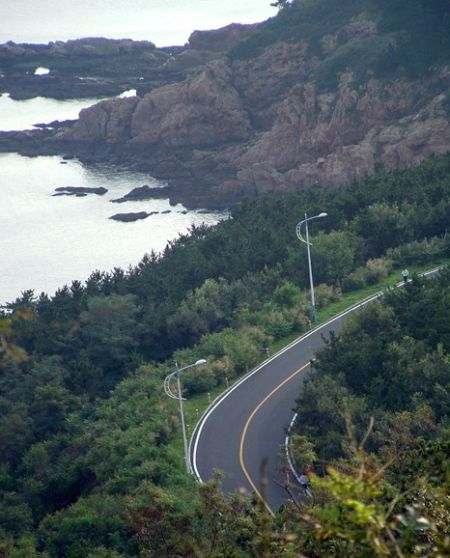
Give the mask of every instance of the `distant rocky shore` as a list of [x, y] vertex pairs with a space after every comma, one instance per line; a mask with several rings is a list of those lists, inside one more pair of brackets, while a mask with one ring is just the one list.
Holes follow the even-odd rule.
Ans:
[[[194, 33], [185, 47], [158, 50], [151, 43], [92, 39], [36, 46], [7, 44], [0, 48], [1, 88], [24, 95], [36, 90], [29, 83], [46, 83], [52, 95], [67, 95], [69, 91], [93, 91], [98, 94], [132, 88], [137, 90], [137, 96], [102, 101], [82, 111], [75, 123], [32, 131], [0, 133], [0, 151], [17, 151], [26, 155], [63, 154], [77, 157], [84, 162], [110, 161], [143, 171], [169, 183], [163, 194], [168, 194], [172, 203], [180, 202], [189, 207], [224, 208], [244, 197], [303, 190], [315, 184], [337, 187], [371, 173], [378, 166], [392, 169], [416, 164], [430, 155], [447, 152], [450, 147], [450, 70], [444, 65], [430, 67], [425, 74], [418, 76], [404, 74], [375, 76], [369, 65], [357, 79], [350, 66], [336, 67], [336, 52], [346, 53], [390, 39], [381, 35], [376, 23], [363, 13], [350, 17], [311, 46], [304, 40], [276, 41], [242, 56], [233, 56], [229, 49], [261, 31], [257, 26], [234, 25], [215, 31]], [[19, 66], [33, 68], [38, 64], [51, 69], [48, 77], [17, 75]], [[101, 67], [106, 72], [115, 67], [111, 80], [98, 75]], [[65, 84], [61, 90], [56, 86], [58, 78]], [[161, 192], [153, 190], [148, 195], [157, 196]]]
[[[255, 25], [240, 25], [236, 24], [221, 30], [209, 32], [193, 32], [187, 45], [159, 48], [149, 41], [134, 41], [130, 39], [85, 38], [75, 40], [51, 42], [47, 44], [17, 44], [11, 41], [0, 46], [0, 92], [8, 92], [13, 99], [28, 99], [39, 95], [59, 99], [101, 97], [115, 96], [127, 90], [135, 89], [140, 96], [159, 86], [184, 80], [192, 69], [200, 66], [217, 57], [225, 50], [250, 33]], [[38, 68], [46, 68], [48, 72], [41, 75], [34, 74]]]

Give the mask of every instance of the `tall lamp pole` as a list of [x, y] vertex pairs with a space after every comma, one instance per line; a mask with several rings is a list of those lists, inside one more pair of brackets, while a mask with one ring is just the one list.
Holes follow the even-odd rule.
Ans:
[[[207, 363], [205, 359], [198, 359], [195, 363], [179, 368], [177, 363], [175, 360], [175, 371], [167, 376], [164, 381], [164, 391], [167, 396], [173, 399], [177, 399], [179, 403], [180, 416], [181, 422], [183, 440], [184, 456], [186, 470], [188, 474], [191, 473], [190, 461], [189, 458], [187, 437], [184, 413], [183, 402], [185, 400], [182, 396], [181, 387], [180, 373], [187, 369]], [[172, 391], [170, 385], [173, 377], [176, 377], [177, 385], [177, 394], [175, 395]]]
[[[312, 323], [315, 323], [317, 318], [314, 291], [314, 287], [312, 269], [310, 248], [311, 244], [309, 240], [308, 222], [315, 219], [320, 218], [326, 217], [327, 213], [323, 212], [317, 215], [310, 217], [308, 217], [305, 211], [305, 219], [299, 222], [296, 227], [296, 234], [300, 241], [301, 241], [307, 245], [307, 249], [309, 272], [310, 283], [311, 299], [311, 319]], [[303, 224], [305, 223], [306, 239], [303, 237], [301, 229]]]

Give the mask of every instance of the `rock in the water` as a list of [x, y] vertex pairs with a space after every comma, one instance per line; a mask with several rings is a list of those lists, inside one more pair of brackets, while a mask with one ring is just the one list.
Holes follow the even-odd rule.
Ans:
[[167, 198], [169, 194], [168, 193], [168, 189], [164, 188], [156, 187], [151, 187], [147, 185], [143, 185], [142, 187], [137, 187], [132, 190], [128, 193], [122, 197], [117, 199], [111, 200], [114, 203], [121, 203], [129, 201], [138, 201], [150, 199], [161, 198]]
[[131, 222], [147, 218], [150, 214], [144, 211], [140, 212], [130, 213], [119, 213], [112, 216], [109, 218], [111, 219], [124, 222]]
[[108, 190], [103, 187], [80, 187], [69, 186], [65, 187], [61, 187], [55, 188], [55, 192], [61, 193], [57, 195], [71, 195], [86, 194], [84, 195], [91, 194], [104, 195]]

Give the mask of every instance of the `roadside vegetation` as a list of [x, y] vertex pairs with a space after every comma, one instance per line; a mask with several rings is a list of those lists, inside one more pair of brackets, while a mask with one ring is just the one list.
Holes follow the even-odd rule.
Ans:
[[[382, 171], [338, 191], [315, 187], [303, 193], [244, 202], [232, 209], [230, 218], [213, 228], [199, 227], [170, 244], [162, 255], [148, 254], [136, 268], [93, 273], [85, 284], [74, 282], [51, 297], [27, 292], [3, 309], [0, 321], [0, 557], [110, 558], [164, 556], [297, 556], [300, 548], [307, 555], [362, 556], [382, 556], [399, 551], [405, 556], [441, 556], [446, 542], [439, 522], [448, 519], [445, 497], [449, 475], [443, 468], [448, 420], [449, 357], [448, 353], [449, 309], [448, 271], [429, 284], [417, 278], [396, 293], [388, 291], [383, 302], [361, 312], [347, 328], [357, 340], [346, 332], [320, 354], [316, 376], [326, 378], [327, 395], [311, 379], [309, 410], [319, 426], [298, 420], [295, 455], [307, 454], [316, 479], [317, 507], [308, 511], [295, 502], [271, 520], [253, 501], [221, 494], [218, 481], [199, 487], [184, 472], [180, 452], [178, 410], [164, 394], [161, 383], [176, 359], [181, 366], [205, 357], [207, 364], [184, 375], [191, 427], [208, 400], [291, 338], [310, 329], [309, 280], [305, 246], [295, 237], [295, 226], [304, 216], [327, 212], [329, 217], [312, 222], [310, 229], [319, 319], [364, 293], [401, 280], [400, 271], [405, 266], [412, 272], [450, 259], [450, 159], [449, 155], [429, 160], [416, 167], [389, 173]], [[395, 426], [401, 429], [398, 453], [389, 433]], [[427, 489], [416, 509], [416, 485]], [[367, 393], [353, 381], [368, 377]], [[436, 480], [424, 474], [429, 464]], [[313, 396], [322, 403], [312, 410]], [[411, 425], [421, 419], [419, 431]], [[418, 520], [424, 516], [430, 529]], [[368, 427], [372, 431], [361, 445]]]
[[[446, 528], [450, 521], [449, 491], [450, 485], [449, 451], [450, 363], [450, 271], [448, 267], [436, 279], [428, 280], [417, 277], [400, 289], [388, 289], [380, 301], [365, 308], [349, 319], [341, 335], [318, 353], [313, 375], [307, 380], [297, 402], [297, 419], [292, 439], [292, 452], [300, 470], [309, 471], [317, 497], [323, 504], [311, 512], [315, 520], [306, 526], [311, 544], [308, 556], [321, 556], [325, 548], [333, 548], [333, 556], [375, 556], [379, 555], [418, 556], [444, 556], [449, 552], [450, 542]], [[342, 529], [342, 519], [355, 523], [349, 531]], [[325, 544], [316, 547], [317, 538]]]

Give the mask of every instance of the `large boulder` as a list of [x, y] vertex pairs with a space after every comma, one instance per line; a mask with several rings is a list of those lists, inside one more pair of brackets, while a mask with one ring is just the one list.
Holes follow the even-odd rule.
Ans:
[[162, 144], [168, 146], [187, 146], [191, 147], [214, 146], [230, 142], [244, 141], [249, 137], [251, 126], [239, 95], [233, 86], [230, 67], [223, 61], [216, 61], [207, 65], [204, 70], [183, 83], [169, 85], [155, 90], [144, 97], [137, 106], [133, 114], [131, 123], [132, 143], [139, 144]]
[[70, 140], [93, 143], [98, 142], [116, 143], [128, 141], [131, 136], [131, 117], [139, 101], [139, 97], [128, 97], [124, 98], [118, 98], [102, 101], [81, 111], [78, 122], [73, 126], [60, 135], [66, 140]]
[[79, 122], [62, 135], [64, 139], [77, 141], [118, 143], [127, 141], [131, 144], [149, 146], [155, 144], [171, 147], [195, 147], [214, 146], [232, 142], [245, 141], [250, 135], [251, 127], [248, 117], [238, 93], [232, 84], [230, 67], [223, 61], [213, 61], [203, 70], [185, 82], [172, 84], [156, 89], [141, 99], [136, 97], [104, 101], [81, 111]]

